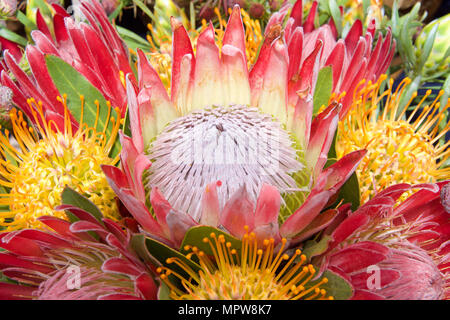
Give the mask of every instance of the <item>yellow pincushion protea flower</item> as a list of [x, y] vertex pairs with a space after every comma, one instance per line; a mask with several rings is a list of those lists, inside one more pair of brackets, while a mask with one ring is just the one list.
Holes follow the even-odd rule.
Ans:
[[[392, 79], [388, 89], [379, 94], [381, 84], [386, 79], [385, 75], [375, 84], [369, 83], [356, 91], [353, 104], [348, 115], [339, 125], [336, 149], [338, 158], [352, 151], [365, 148], [368, 152], [358, 168], [357, 173], [361, 188], [361, 201], [364, 202], [388, 186], [400, 183], [427, 183], [449, 178], [450, 168], [442, 168], [450, 153], [449, 143], [440, 143], [441, 138], [450, 130], [450, 124], [443, 126], [441, 123], [450, 104], [440, 108], [439, 99], [444, 92], [440, 92], [431, 104], [424, 105], [424, 101], [430, 96], [431, 90], [427, 91], [418, 104], [411, 112], [407, 112], [413, 99], [417, 96], [417, 92], [403, 108], [400, 104], [401, 97], [410, 80], [406, 78], [394, 92], [392, 88]], [[379, 112], [379, 105], [384, 102], [384, 109]]]
[[[194, 246], [187, 245], [183, 248], [192, 252], [187, 255], [188, 259], [196, 258], [202, 268], [198, 271], [194, 271], [187, 263], [179, 258], [173, 257], [167, 259], [166, 263], [177, 267], [185, 272], [186, 276], [169, 267], [159, 267], [157, 271], [161, 279], [170, 289], [170, 298], [177, 300], [314, 300], [334, 300], [325, 290], [319, 287], [329, 282], [326, 277], [322, 277], [312, 285], [310, 281], [317, 275], [314, 267], [310, 264], [305, 264], [307, 257], [298, 249], [290, 256], [283, 252], [287, 240], [282, 238], [280, 250], [275, 250], [274, 246], [275, 242], [273, 238], [266, 239], [259, 245], [255, 234], [246, 232], [242, 239], [241, 248], [233, 248], [231, 242], [227, 242], [224, 235], [217, 235], [213, 232], [209, 236], [203, 238], [203, 242], [208, 244], [213, 254], [209, 256], [203, 251]], [[180, 280], [184, 290], [176, 286], [174, 279]]]
[[[33, 113], [36, 128], [29, 126], [25, 120], [21, 111], [11, 110], [11, 118], [13, 133], [16, 143], [11, 142], [9, 130], [4, 130], [0, 135], [0, 185], [10, 190], [0, 195], [0, 204], [9, 207], [9, 211], [0, 212], [0, 225], [4, 227], [9, 231], [27, 228], [41, 228], [45, 226], [37, 218], [48, 215], [62, 218], [66, 217], [63, 211], [58, 211], [54, 208], [61, 204], [61, 192], [67, 186], [86, 196], [90, 200], [101, 210], [106, 217], [117, 220], [119, 215], [114, 192], [109, 186], [100, 166], [104, 164], [114, 165], [119, 159], [113, 159], [108, 156], [116, 138], [120, 124], [120, 113], [116, 109], [117, 119], [109, 115], [103, 131], [88, 127], [81, 118], [78, 130], [72, 133], [72, 125], [64, 96], [60, 101], [64, 106], [65, 110], [64, 121], [64, 131], [57, 129], [54, 123], [45, 119], [41, 102], [37, 102], [33, 99], [28, 99], [28, 103]], [[105, 133], [110, 120], [113, 125], [112, 133], [107, 137]], [[82, 109], [85, 99], [81, 97]], [[111, 112], [111, 105], [108, 103]]]

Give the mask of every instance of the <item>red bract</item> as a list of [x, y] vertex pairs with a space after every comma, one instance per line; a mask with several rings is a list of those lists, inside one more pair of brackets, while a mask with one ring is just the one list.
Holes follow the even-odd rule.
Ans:
[[47, 232], [38, 230], [26, 230], [4, 233], [0, 234], [0, 247], [6, 250], [0, 254], [0, 268], [4, 275], [18, 282], [17, 284], [0, 283], [0, 299], [84, 299], [156, 299], [157, 286], [152, 276], [152, 267], [143, 263], [130, 248], [129, 244], [131, 233], [123, 227], [108, 219], [98, 220], [85, 211], [65, 205], [62, 209], [69, 210], [80, 220], [72, 223], [53, 217], [42, 217], [38, 219], [52, 230]]
[[[22, 50], [20, 46], [18, 44], [8, 40], [0, 36], [0, 51], [4, 51], [8, 50], [13, 57], [19, 62], [22, 57]], [[3, 70], [7, 70], [3, 60], [3, 55], [1, 55], [0, 60], [0, 74]]]
[[[328, 249], [324, 255], [315, 258], [322, 262], [322, 269], [328, 268], [349, 279], [355, 290], [353, 299], [450, 299], [450, 289], [449, 255], [450, 251], [450, 217], [443, 204], [444, 196], [439, 195], [448, 189], [449, 181], [439, 183], [413, 186], [401, 184], [390, 187], [381, 192], [353, 213], [344, 208], [341, 212], [342, 218], [340, 224], [330, 226], [324, 233], [332, 236]], [[396, 207], [396, 202], [402, 194], [413, 188], [421, 189]]]
[[[31, 35], [35, 43], [26, 47], [25, 53], [30, 69], [30, 75], [28, 75], [19, 67], [17, 58], [11, 50], [5, 51], [5, 63], [9, 71], [14, 77], [14, 82], [5, 71], [2, 75], [2, 84], [11, 88], [14, 93], [14, 103], [24, 111], [30, 119], [34, 119], [27, 99], [32, 98], [43, 103], [44, 110], [49, 117], [60, 118], [64, 116], [64, 108], [56, 99], [65, 92], [59, 92], [50, 76], [46, 66], [45, 55], [55, 55], [67, 62], [78, 71], [111, 102], [114, 107], [118, 107], [124, 116], [127, 107], [126, 91], [122, 82], [125, 74], [132, 74], [128, 56], [127, 48], [108, 19], [101, 5], [96, 1], [83, 1], [81, 5], [81, 11], [89, 23], [82, 22], [78, 23], [61, 7], [56, 4], [51, 5], [55, 11], [53, 18], [53, 34], [38, 9], [36, 17], [37, 30], [32, 31]], [[73, 120], [75, 126], [77, 121]]]
[[[261, 50], [258, 60], [249, 72], [245, 55], [244, 30], [239, 9], [236, 5], [231, 15], [224, 34], [221, 52], [215, 43], [212, 25], [207, 27], [198, 38], [195, 54], [188, 34], [182, 24], [172, 19], [173, 35], [173, 54], [171, 96], [167, 94], [157, 73], [151, 66], [142, 52], [138, 52], [138, 85], [137, 92], [130, 80], [127, 84], [132, 139], [122, 134], [121, 169], [111, 166], [102, 166], [112, 188], [143, 229], [154, 237], [176, 247], [180, 244], [187, 229], [198, 224], [204, 224], [223, 227], [238, 237], [243, 235], [246, 225], [260, 237], [287, 238], [294, 242], [300, 241], [315, 231], [323, 229], [333, 221], [338, 211], [332, 209], [324, 217], [319, 215], [331, 198], [355, 170], [365, 151], [359, 151], [349, 154], [328, 168], [324, 168], [337, 124], [340, 106], [334, 103], [312, 120], [312, 110], [296, 109], [294, 120], [288, 102], [288, 72], [294, 62], [289, 57], [288, 48], [280, 34], [269, 34]], [[245, 113], [245, 106], [257, 108], [258, 112], [269, 115], [286, 126], [287, 131], [294, 135], [304, 156], [303, 160], [308, 171], [309, 196], [294, 208], [291, 215], [279, 226], [280, 190], [264, 181], [253, 189], [245, 186], [246, 182], [227, 184], [216, 177], [207, 177], [201, 187], [202, 196], [191, 200], [190, 194], [196, 192], [193, 185], [185, 186], [184, 191], [189, 200], [183, 200], [200, 206], [199, 213], [181, 212], [167, 198], [170, 191], [163, 194], [161, 186], [156, 185], [150, 187], [143, 182], [144, 176], [153, 165], [147, 152], [169, 122], [171, 127], [177, 118], [194, 114], [187, 122], [195, 120], [205, 107], [222, 106], [221, 112], [226, 113], [237, 105], [241, 107], [240, 112]], [[170, 162], [163, 162], [164, 170], [161, 175], [166, 177], [170, 183], [181, 182], [186, 178], [171, 178], [169, 171]], [[302, 75], [307, 78], [317, 64], [311, 57], [311, 63], [304, 67]], [[230, 188], [236, 188], [230, 196], [224, 199], [219, 193]], [[199, 175], [208, 173], [197, 171]], [[245, 116], [236, 119], [244, 120]]]

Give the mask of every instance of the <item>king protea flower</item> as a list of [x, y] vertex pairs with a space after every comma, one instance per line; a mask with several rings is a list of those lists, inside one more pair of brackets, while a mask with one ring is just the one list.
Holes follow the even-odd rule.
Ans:
[[[244, 32], [239, 7], [235, 6], [228, 22], [220, 49], [214, 42], [214, 27], [210, 25], [198, 37], [195, 55], [186, 29], [178, 22], [172, 19], [173, 33], [173, 53], [171, 93], [169, 97], [160, 79], [142, 52], [138, 52], [138, 82], [137, 93], [131, 81], [127, 80], [127, 88], [132, 138], [121, 135], [122, 149], [121, 158], [122, 170], [113, 166], [102, 166], [111, 186], [142, 228], [153, 236], [173, 245], [178, 245], [187, 229], [198, 224], [221, 226], [237, 237], [243, 237], [245, 225], [260, 238], [276, 238], [285, 237], [294, 242], [303, 239], [331, 222], [335, 212], [316, 219], [329, 200], [352, 174], [365, 152], [355, 151], [323, 171], [337, 125], [340, 106], [332, 104], [313, 120], [311, 110], [306, 110], [295, 104], [289, 104], [289, 71], [297, 65], [290, 60], [287, 47], [282, 37], [275, 37], [265, 43], [253, 68], [249, 72], [245, 53]], [[291, 84], [297, 85], [317, 66], [312, 59]], [[313, 222], [313, 227], [306, 229]]]
[[[322, 269], [327, 268], [347, 278], [355, 289], [353, 299], [450, 299], [450, 272], [448, 259], [450, 251], [450, 224], [449, 213], [450, 185], [448, 180], [437, 184], [416, 185], [400, 184], [385, 189], [353, 213], [348, 211], [348, 207], [342, 207], [340, 216], [336, 220], [341, 222], [329, 227], [323, 234], [331, 236], [327, 252], [315, 260], [322, 261]], [[396, 206], [397, 201], [402, 194], [413, 188], [420, 189], [403, 202]]]
[[61, 106], [56, 99], [67, 92], [59, 92], [50, 76], [45, 64], [45, 55], [55, 55], [71, 65], [85, 77], [100, 91], [107, 100], [120, 109], [123, 117], [127, 108], [126, 92], [124, 86], [124, 75], [132, 73], [126, 47], [114, 28], [110, 23], [101, 5], [96, 1], [82, 1], [81, 6], [81, 11], [89, 24], [82, 22], [78, 23], [59, 5], [53, 3], [52, 7], [55, 11], [53, 18], [53, 29], [47, 25], [41, 13], [37, 11], [36, 20], [37, 30], [32, 31], [31, 35], [36, 45], [27, 45], [25, 53], [30, 69], [31, 75], [27, 75], [20, 67], [17, 61], [9, 51], [4, 52], [4, 61], [15, 80], [14, 82], [7, 73], [2, 72], [1, 83], [11, 88], [14, 94], [13, 101], [29, 118], [34, 119], [26, 101], [32, 97], [43, 103], [45, 116], [53, 119], [64, 117], [64, 109], [55, 107]]
[[153, 279], [152, 272], [153, 267], [142, 262], [129, 247], [131, 234], [129, 230], [124, 230], [122, 226], [108, 219], [97, 219], [92, 215], [84, 210], [66, 205], [62, 209], [68, 210], [80, 220], [72, 223], [55, 217], [42, 217], [38, 219], [52, 231], [24, 230], [0, 234], [0, 247], [8, 251], [0, 253], [0, 268], [4, 275], [18, 283], [16, 284], [0, 283], [0, 299], [48, 299], [52, 300], [131, 299], [156, 299], [157, 285]]
[[[378, 34], [378, 40], [373, 47], [373, 40], [375, 35], [376, 27], [374, 19], [369, 25], [365, 34], [363, 34], [363, 25], [360, 20], [356, 20], [348, 32], [344, 39], [337, 39], [337, 31], [333, 19], [318, 28], [314, 28], [318, 7], [318, 2], [314, 1], [307, 17], [303, 20], [302, 0], [298, 0], [292, 7], [288, 2], [279, 12], [273, 14], [268, 23], [265, 31], [266, 39], [272, 34], [279, 34], [286, 16], [290, 12], [284, 28], [284, 39], [288, 46], [290, 65], [288, 73], [289, 85], [288, 99], [290, 104], [300, 103], [306, 106], [311, 105], [315, 87], [315, 80], [319, 69], [326, 66], [332, 66], [333, 80], [332, 91], [335, 97], [344, 96], [341, 100], [342, 108], [340, 115], [341, 120], [348, 111], [353, 97], [353, 93], [359, 82], [363, 80], [375, 82], [388, 68], [395, 52], [395, 40], [392, 40], [392, 34], [389, 28], [384, 39], [381, 33]], [[307, 69], [317, 71], [307, 73], [298, 66], [307, 66], [318, 60], [317, 69]], [[299, 76], [303, 81], [298, 81]]]

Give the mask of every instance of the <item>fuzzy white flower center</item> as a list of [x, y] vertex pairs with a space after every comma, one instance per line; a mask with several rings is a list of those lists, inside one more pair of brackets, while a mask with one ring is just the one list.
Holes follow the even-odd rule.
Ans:
[[224, 107], [210, 107], [193, 112], [170, 123], [151, 145], [148, 155], [152, 162], [146, 184], [147, 190], [157, 186], [166, 198], [175, 209], [188, 213], [195, 219], [199, 219], [201, 214], [201, 199], [207, 185], [221, 180], [222, 185], [218, 190], [219, 201], [221, 208], [239, 188], [244, 186], [255, 204], [261, 188], [264, 183], [277, 187], [281, 194], [298, 191], [297, 183], [291, 175], [304, 167], [297, 159], [297, 154], [289, 135], [271, 116], [261, 113], [255, 108], [239, 105]]

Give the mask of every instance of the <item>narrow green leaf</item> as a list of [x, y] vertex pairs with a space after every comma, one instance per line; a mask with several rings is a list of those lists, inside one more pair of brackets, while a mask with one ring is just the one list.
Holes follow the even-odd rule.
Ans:
[[128, 47], [135, 51], [137, 50], [137, 48], [141, 49], [146, 52], [150, 51], [151, 48], [149, 42], [144, 39], [135, 33], [127, 29], [120, 26], [116, 26], [116, 29], [120, 36], [126, 43]]
[[[443, 110], [447, 103], [448, 99], [450, 95], [450, 73], [446, 78], [443, 85], [442, 86], [442, 90], [444, 90], [444, 94], [441, 96], [440, 101], [440, 109]], [[446, 123], [445, 120], [444, 123]]]
[[27, 44], [27, 40], [23, 37], [8, 29], [3, 27], [1, 27], [0, 30], [0, 36], [8, 40], [23, 46], [26, 46]]
[[[84, 95], [83, 123], [85, 123], [90, 127], [96, 127], [97, 131], [102, 131], [107, 124], [109, 112], [106, 100], [102, 94], [82, 75], [70, 65], [58, 57], [51, 55], [45, 55], [46, 63], [49, 73], [59, 92], [67, 95], [67, 106], [74, 118], [78, 120], [81, 119], [81, 102], [80, 97]], [[119, 139], [116, 139], [115, 144], [119, 145], [112, 147], [115, 153], [111, 152], [110, 156], [114, 157], [120, 149], [120, 145]], [[106, 132], [108, 138], [110, 136], [113, 124], [109, 120]], [[99, 106], [97, 109], [96, 102], [98, 102]]]
[[419, 88], [422, 82], [422, 78], [421, 76], [417, 76], [406, 88], [403, 92], [402, 96], [400, 98], [398, 112], [401, 112], [408, 102], [412, 96], [414, 92], [416, 92]]
[[317, 114], [319, 110], [322, 106], [327, 106], [330, 97], [332, 92], [333, 82], [333, 78], [331, 65], [323, 68], [319, 71], [315, 89], [313, 100], [313, 115]]
[[48, 17], [52, 17], [52, 14], [50, 10], [48, 5], [47, 4], [44, 0], [34, 0], [34, 1], [37, 5], [43, 15]]
[[118, 6], [116, 8], [108, 17], [109, 20], [112, 21], [116, 18], [117, 18], [117, 17], [122, 10], [124, 6], [124, 2], [120, 1]]
[[31, 30], [33, 30], [37, 29], [37, 27], [35, 23], [30, 19], [21, 11], [17, 11], [17, 12], [16, 16], [19, 21], [26, 27]]
[[95, 204], [85, 197], [69, 187], [65, 187], [61, 195], [63, 205], [71, 205], [90, 213], [97, 220], [102, 223], [103, 216], [101, 212]]
[[329, 0], [329, 4], [330, 12], [335, 24], [337, 31], [338, 31], [338, 35], [342, 35], [342, 18], [340, 10], [335, 0]]
[[433, 46], [437, 33], [439, 25], [440, 24], [436, 24], [431, 30], [429, 34], [428, 34], [420, 56], [418, 66], [418, 70], [422, 70], [422, 69], [429, 57], [432, 50]]
[[195, 246], [200, 250], [205, 252], [207, 254], [213, 254], [209, 244], [203, 242], [204, 237], [209, 238], [213, 232], [217, 237], [221, 235], [225, 237], [226, 242], [230, 242], [233, 248], [239, 252], [241, 248], [241, 241], [222, 231], [216, 228], [208, 226], [196, 226], [189, 229], [184, 238], [181, 247], [181, 251], [186, 253], [190, 251], [184, 251], [184, 248], [186, 245]]

